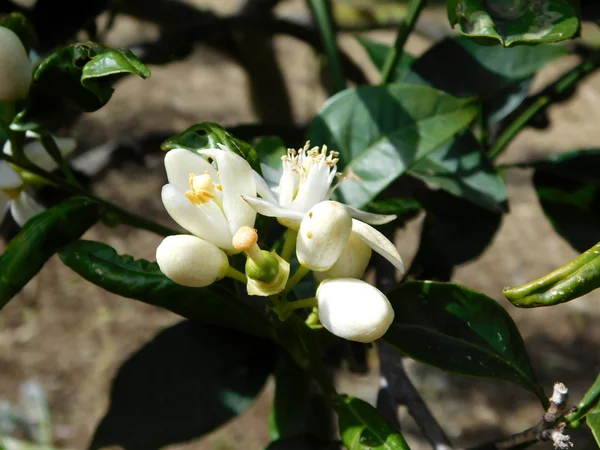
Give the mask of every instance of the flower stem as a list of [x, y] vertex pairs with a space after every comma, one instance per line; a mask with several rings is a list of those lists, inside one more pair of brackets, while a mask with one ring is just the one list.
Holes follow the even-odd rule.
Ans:
[[517, 116], [502, 132], [491, 147], [488, 154], [491, 159], [495, 159], [508, 145], [525, 126], [539, 113], [544, 110], [555, 101], [561, 97], [565, 92], [591, 73], [600, 67], [600, 51], [595, 51], [586, 59], [559, 79], [547, 87], [527, 106]]
[[292, 291], [295, 287], [302, 279], [305, 276], [310, 272], [310, 269], [304, 266], [300, 266], [293, 276], [289, 279], [287, 283], [284, 292], [283, 290], [284, 295]]
[[316, 307], [318, 303], [316, 297], [312, 297], [304, 299], [303, 299], [287, 303], [285, 309], [291, 311], [298, 309], [309, 308], [311, 308]]
[[234, 268], [230, 266], [226, 274], [226, 277], [239, 281], [244, 284], [247, 284], [247, 279], [246, 275]]
[[381, 84], [383, 85], [388, 84], [393, 81], [397, 65], [401, 57], [403, 50], [405, 44], [416, 23], [419, 16], [426, 3], [426, 0], [411, 0], [404, 20], [399, 26], [395, 42], [393, 47], [389, 52], [383, 66]]
[[19, 163], [11, 156], [0, 152], [0, 159], [3, 159], [18, 167], [42, 178], [62, 189], [74, 195], [79, 195], [87, 197], [103, 205], [122, 222], [154, 233], [163, 236], [179, 234], [178, 231], [162, 225], [131, 212], [119, 206], [93, 195], [84, 188], [68, 183], [68, 181], [47, 172], [39, 167], [27, 162]]
[[286, 232], [283, 248], [281, 252], [281, 256], [286, 262], [290, 261], [296, 245], [296, 241], [298, 233], [297, 231], [288, 228]]

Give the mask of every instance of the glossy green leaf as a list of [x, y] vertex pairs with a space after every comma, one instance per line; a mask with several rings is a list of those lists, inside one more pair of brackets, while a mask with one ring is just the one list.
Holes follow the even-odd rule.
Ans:
[[522, 338], [515, 324], [507, 312], [493, 299], [455, 283], [423, 282], [414, 281], [401, 284], [387, 295], [395, 310], [395, 318], [384, 339], [404, 354], [414, 359], [451, 372], [476, 377], [505, 380], [515, 383], [536, 394], [543, 404], [547, 404], [547, 399], [533, 372]]
[[[392, 47], [389, 45], [361, 36], [354, 37], [367, 53], [372, 62], [381, 73], [387, 57]], [[406, 51], [403, 51], [395, 70], [393, 82], [400, 82], [404, 80], [416, 58]]]
[[218, 148], [219, 145], [224, 145], [248, 161], [252, 168], [261, 175], [260, 161], [256, 150], [248, 143], [240, 139], [236, 138], [219, 125], [211, 122], [203, 122], [192, 126], [165, 141], [161, 144], [161, 148], [166, 151], [176, 148], [181, 148], [193, 151], [211, 148]]
[[409, 171], [412, 176], [416, 177], [429, 184], [439, 187], [456, 196], [465, 198], [482, 207], [494, 212], [505, 212], [508, 208], [508, 196], [504, 180], [482, 150], [478, 142], [470, 132], [466, 132], [447, 144], [418, 161]]
[[533, 180], [538, 198], [546, 216], [550, 221], [555, 230], [577, 250], [582, 253], [600, 240], [600, 170], [600, 149], [583, 150], [555, 156], [537, 162], [519, 165], [522, 167], [531, 167], [535, 169]]
[[27, 284], [29, 280], [39, 272], [48, 259], [64, 246], [77, 239], [86, 231], [98, 221], [103, 211], [103, 207], [98, 203], [83, 197], [74, 197], [51, 208], [37, 215], [28, 221], [15, 238], [11, 240], [5, 251], [0, 257], [0, 309]]
[[72, 244], [60, 252], [60, 258], [65, 264], [87, 280], [112, 293], [166, 309], [182, 316], [193, 320], [232, 328], [260, 336], [267, 336], [266, 321], [255, 309], [234, 297], [223, 280], [206, 288], [190, 288], [176, 284], [163, 275], [157, 264], [142, 259], [137, 260], [127, 255], [119, 255], [112, 247], [99, 242], [80, 240]]
[[492, 2], [484, 0], [449, 0], [447, 4], [448, 18], [452, 26], [458, 25], [461, 33], [470, 37], [484, 39], [492, 43], [499, 43], [506, 47], [518, 44], [529, 44], [557, 42], [575, 37], [578, 33], [580, 24], [575, 10], [568, 0], [541, 0], [533, 2], [526, 0], [496, 0]]
[[90, 112], [96, 111], [108, 102], [114, 90], [111, 86], [118, 77], [129, 73], [145, 78], [150, 76], [149, 70], [128, 50], [113, 49], [93, 42], [80, 42], [63, 48], [50, 55], [36, 68], [27, 106], [14, 118], [11, 128], [18, 130], [36, 130], [43, 126], [57, 114], [66, 109], [73, 109], [77, 111]]
[[35, 30], [27, 18], [22, 13], [14, 12], [0, 18], [0, 26], [2, 26], [11, 29], [20, 39], [27, 51], [28, 51], [36, 44], [37, 40]]
[[160, 332], [127, 360], [119, 369], [112, 384], [109, 410], [99, 423], [89, 449], [113, 447], [135, 450], [164, 448], [175, 443], [185, 442], [210, 432], [247, 410], [262, 389], [274, 365], [276, 353], [274, 344], [270, 341], [227, 329], [188, 321], [183, 321]]
[[[578, 403], [576, 411], [566, 416], [566, 422], [571, 422], [576, 421], [587, 415], [593, 407], [600, 408], [600, 374], [590, 388], [585, 394], [581, 401]], [[600, 431], [600, 425], [597, 430]]]
[[504, 288], [503, 293], [515, 306], [527, 308], [553, 305], [563, 303], [580, 297], [600, 287], [600, 242], [578, 257], [555, 271], [527, 284], [513, 288]]
[[274, 440], [280, 440], [298, 436], [313, 436], [326, 441], [336, 434], [333, 428], [333, 412], [329, 403], [315, 383], [309, 373], [298, 367], [288, 355], [281, 355], [274, 373], [275, 379], [275, 396], [269, 420], [270, 437]]
[[394, 214], [400, 217], [412, 217], [422, 210], [422, 205], [414, 199], [408, 198], [394, 198], [392, 199], [377, 199], [367, 204], [364, 210], [377, 214], [382, 214], [386, 215], [390, 214]]
[[340, 402], [336, 408], [338, 413], [340, 433], [344, 444], [348, 450], [410, 450], [400, 431], [394, 429], [378, 411], [371, 405], [357, 398], [344, 396], [340, 398]]
[[346, 178], [337, 191], [344, 202], [361, 208], [418, 161], [442, 145], [467, 126], [476, 116], [479, 108], [467, 99], [459, 99], [429, 87], [409, 84], [391, 84], [384, 86], [365, 86], [346, 90], [331, 98], [310, 125], [307, 135], [315, 145], [327, 144], [329, 148], [340, 152], [340, 165]]
[[599, 406], [591, 412], [586, 416], [586, 421], [598, 446], [600, 447], [600, 406]]

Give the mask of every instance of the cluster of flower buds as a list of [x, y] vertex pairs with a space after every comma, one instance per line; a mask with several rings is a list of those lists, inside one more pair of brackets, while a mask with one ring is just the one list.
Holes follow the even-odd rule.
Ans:
[[[386, 296], [374, 287], [361, 280], [374, 250], [388, 260], [399, 270], [403, 271], [403, 263], [393, 243], [371, 225], [385, 224], [395, 219], [394, 215], [378, 215], [359, 210], [330, 199], [337, 174], [338, 153], [322, 148], [312, 147], [308, 144], [299, 151], [290, 149], [282, 159], [282, 172], [274, 176], [272, 168], [264, 167], [264, 172], [271, 171], [270, 176], [263, 178], [241, 157], [225, 146], [216, 149], [193, 151], [178, 149], [169, 151], [164, 160], [169, 183], [163, 187], [162, 199], [167, 211], [176, 222], [192, 234], [167, 237], [157, 249], [157, 261], [164, 274], [176, 283], [193, 287], [205, 287], [227, 276], [245, 282], [249, 295], [268, 296], [278, 295], [287, 308], [294, 308], [294, 302], [286, 303], [286, 296], [307, 272], [312, 271], [318, 285], [314, 302], [297, 302], [317, 307], [321, 324], [333, 334], [346, 339], [361, 342], [371, 342], [384, 335], [394, 319], [394, 311]], [[275, 218], [288, 229], [283, 254], [260, 249], [258, 235], [254, 227], [256, 213]], [[240, 253], [246, 255], [245, 274], [230, 266], [229, 257]], [[290, 278], [290, 257], [294, 248], [301, 269]], [[271, 186], [267, 179], [276, 181]]]

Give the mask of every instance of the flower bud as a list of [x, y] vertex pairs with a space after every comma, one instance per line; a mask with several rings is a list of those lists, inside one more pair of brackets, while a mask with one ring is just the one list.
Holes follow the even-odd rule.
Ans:
[[341, 255], [334, 265], [328, 270], [320, 272], [314, 272], [314, 278], [319, 282], [329, 278], [355, 278], [359, 279], [363, 276], [372, 255], [372, 250], [367, 244], [354, 234], [351, 234], [349, 239]]
[[8, 28], [0, 26], [0, 81], [0, 101], [13, 101], [24, 98], [27, 96], [32, 79], [33, 70], [25, 48], [17, 35], [13, 31]]
[[363, 281], [356, 279], [346, 278], [348, 279], [329, 279], [324, 281], [319, 285], [316, 295], [318, 300], [319, 316], [321, 322], [326, 329], [336, 336], [353, 341], [367, 343], [378, 339], [384, 335], [394, 320], [394, 312], [390, 303], [386, 296], [376, 288]]
[[191, 235], [176, 235], [165, 238], [157, 249], [156, 254], [157, 262], [162, 272], [173, 281], [181, 285], [191, 287], [205, 287], [221, 279], [226, 275], [229, 268], [229, 264], [226, 254], [213, 244]]
[[284, 290], [289, 277], [290, 269], [290, 264], [274, 252], [270, 253], [266, 251], [262, 251], [265, 258], [263, 266], [257, 266], [252, 259], [248, 258], [246, 265], [246, 274], [248, 278], [247, 287], [248, 295], [265, 296], [277, 294]]
[[302, 220], [298, 234], [296, 252], [300, 264], [314, 271], [324, 271], [330, 269], [339, 258], [345, 248], [352, 231], [352, 220], [349, 213], [342, 204], [334, 201], [323, 201], [314, 206], [307, 212]]

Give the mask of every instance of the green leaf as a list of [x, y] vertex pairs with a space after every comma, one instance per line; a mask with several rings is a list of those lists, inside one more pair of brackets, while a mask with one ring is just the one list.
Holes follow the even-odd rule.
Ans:
[[[392, 47], [392, 46], [361, 36], [355, 36], [358, 43], [362, 46], [377, 69], [381, 72], [384, 66], [388, 54]], [[417, 59], [409, 53], [405, 51], [403, 51], [396, 67], [393, 82], [402, 82], [410, 70], [412, 65]]]
[[14, 119], [11, 127], [16, 130], [35, 130], [45, 126], [48, 121], [65, 109], [72, 109], [85, 112], [92, 112], [98, 110], [108, 102], [114, 90], [111, 86], [119, 76], [129, 73], [145, 78], [150, 76], [149, 70], [128, 50], [113, 49], [103, 45], [91, 42], [80, 42], [63, 48], [53, 53], [42, 62], [34, 72], [34, 79], [26, 107]]
[[98, 221], [103, 211], [103, 206], [85, 197], [74, 197], [51, 208], [37, 215], [27, 222], [18, 234], [9, 244], [0, 258], [0, 309], [26, 285], [29, 280], [39, 272], [48, 259], [64, 246], [77, 239], [86, 231]]
[[125, 255], [118, 255], [112, 247], [99, 242], [80, 240], [72, 244], [59, 253], [60, 258], [65, 264], [87, 280], [112, 293], [166, 309], [187, 318], [198, 321], [232, 328], [263, 337], [268, 334], [267, 325], [262, 316], [253, 308], [234, 297], [223, 282], [216, 283], [206, 288], [190, 288], [176, 284], [163, 275], [157, 264]]
[[491, 2], [483, 0], [449, 0], [447, 4], [448, 18], [452, 26], [458, 25], [461, 33], [470, 37], [484, 39], [488, 43], [499, 43], [506, 47], [518, 44], [532, 44], [557, 42], [575, 37], [579, 31], [579, 21], [575, 10], [568, 0], [541, 0], [533, 2], [526, 0], [495, 0]]
[[0, 26], [2, 26], [11, 29], [19, 38], [28, 52], [36, 43], [37, 41], [35, 30], [27, 18], [22, 14], [18, 12], [14, 12], [5, 16], [0, 19]]
[[412, 217], [422, 210], [422, 205], [416, 200], [409, 198], [397, 198], [389, 199], [377, 199], [367, 204], [365, 210], [372, 213], [388, 215], [393, 214], [397, 215], [400, 217]]
[[400, 431], [394, 429], [380, 414], [374, 407], [360, 399], [352, 397], [341, 397], [339, 405], [336, 407], [338, 412], [341, 437], [344, 444], [348, 450], [410, 450]]
[[255, 149], [261, 163], [280, 171], [282, 170], [282, 164], [281, 157], [287, 154], [287, 148], [283, 140], [276, 136], [263, 136], [253, 140], [252, 145]]
[[275, 398], [269, 419], [270, 437], [274, 440], [280, 440], [297, 436], [313, 436], [327, 441], [334, 435], [333, 424], [333, 412], [328, 401], [320, 390], [315, 384], [310, 374], [298, 367], [290, 357], [284, 354], [279, 359], [275, 372]]
[[212, 148], [218, 148], [219, 144], [227, 147], [248, 161], [250, 165], [257, 173], [262, 174], [260, 166], [260, 161], [257, 152], [251, 145], [244, 141], [233, 136], [222, 127], [217, 124], [209, 122], [204, 122], [194, 125], [166, 140], [161, 144], [161, 148], [166, 151], [176, 148], [183, 148], [194, 152], [198, 150]]
[[[571, 422], [580, 420], [583, 417], [593, 408], [599, 409], [600, 407], [599, 403], [600, 399], [600, 374], [595, 381], [585, 394], [584, 396], [577, 406], [577, 410], [572, 413], [567, 415], [566, 418], [567, 422]], [[600, 425], [597, 429], [600, 431]], [[600, 409], [598, 412], [600, 413]]]
[[479, 144], [470, 131], [466, 132], [454, 140], [423, 158], [414, 165], [409, 172], [413, 176], [427, 183], [441, 188], [458, 197], [463, 197], [482, 207], [494, 212], [506, 212], [508, 208], [508, 196], [503, 178], [497, 171], [481, 149]]
[[468, 125], [476, 116], [479, 108], [467, 99], [459, 99], [429, 87], [406, 84], [392, 84], [384, 86], [365, 86], [346, 90], [331, 98], [310, 125], [308, 136], [313, 143], [320, 145], [327, 144], [329, 148], [340, 152], [340, 167], [344, 169], [346, 178], [337, 191], [344, 202], [360, 208], [365, 205], [397, 178], [421, 159], [449, 140]]
[[509, 314], [493, 299], [455, 283], [415, 282], [403, 283], [388, 294], [395, 312], [395, 318], [384, 339], [407, 356], [450, 372], [476, 377], [505, 380], [518, 384], [537, 395], [545, 406], [547, 399], [534, 374], [521, 336]]
[[583, 252], [600, 240], [600, 179], [598, 175], [600, 171], [600, 149], [577, 151], [547, 158], [541, 161], [519, 165], [519, 167], [531, 167], [535, 169], [533, 180], [538, 198], [546, 216], [550, 221], [555, 230], [577, 250]]
[[114, 447], [129, 449], [157, 449], [196, 438], [210, 432], [247, 410], [261, 390], [274, 366], [276, 354], [274, 343], [266, 340], [227, 329], [187, 321], [183, 321], [162, 331], [127, 360], [120, 368], [112, 384], [109, 410], [99, 424], [92, 441], [91, 449]]
[[297, 436], [289, 438], [280, 439], [270, 443], [264, 450], [340, 450], [340, 444], [331, 442], [314, 437], [314, 436], [307, 435], [305, 436]]
[[598, 446], [600, 446], [600, 405], [586, 416], [586, 421]]

